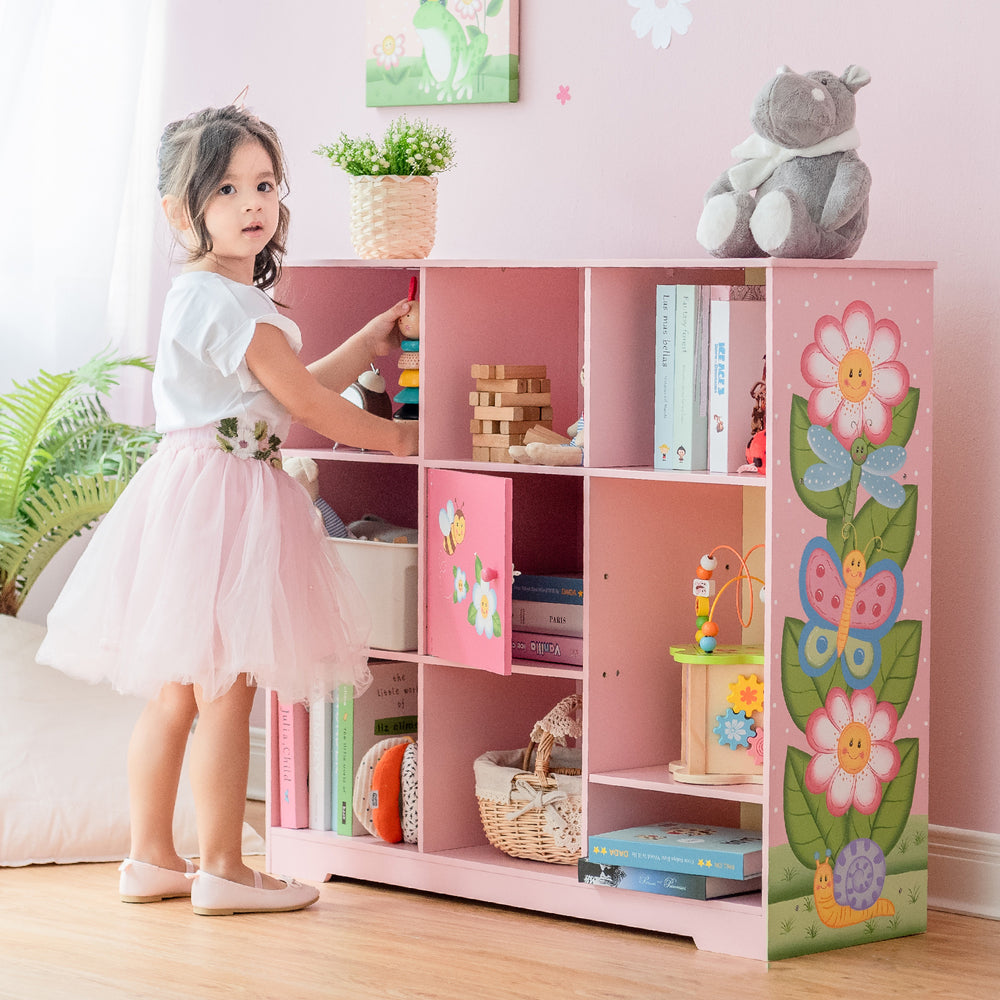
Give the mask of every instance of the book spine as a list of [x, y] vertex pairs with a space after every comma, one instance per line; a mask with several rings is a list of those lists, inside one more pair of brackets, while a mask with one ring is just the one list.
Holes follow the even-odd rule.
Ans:
[[690, 470], [694, 407], [695, 350], [695, 288], [689, 284], [677, 287], [675, 331], [674, 373], [673, 443], [670, 468], [677, 470]]
[[708, 469], [709, 387], [710, 339], [710, 286], [695, 286], [695, 363], [693, 393], [692, 425], [690, 469], [700, 471]]
[[594, 835], [589, 838], [589, 860], [596, 863], [618, 865], [697, 875], [703, 875], [710, 871], [716, 877], [731, 879], [742, 879], [753, 873], [745, 872], [745, 855], [714, 850], [704, 850], [692, 855], [679, 853], [675, 847], [659, 849], [655, 843], [641, 844]]
[[758, 877], [745, 880], [727, 879], [623, 866], [599, 864], [582, 859], [578, 863], [578, 882], [656, 894], [703, 900], [760, 891], [762, 880]]
[[579, 666], [583, 665], [583, 639], [579, 637], [531, 632], [511, 631], [512, 654], [514, 658]]
[[309, 750], [308, 761], [308, 774], [309, 828], [316, 830], [330, 830], [333, 811], [332, 806], [333, 783], [331, 774], [332, 752], [332, 720], [333, 707], [330, 701], [317, 699], [310, 704], [308, 716]]
[[517, 631], [535, 631], [566, 636], [583, 636], [583, 605], [564, 604], [552, 602], [511, 600], [512, 630]]
[[296, 829], [306, 828], [308, 824], [308, 759], [309, 755], [308, 712], [305, 706], [299, 703], [279, 703], [278, 711], [279, 789], [279, 822], [282, 827]]
[[579, 577], [543, 576], [520, 574], [513, 577], [511, 595], [514, 600], [530, 600], [583, 605], [583, 580]]
[[654, 444], [653, 467], [660, 469], [672, 469], [673, 439], [674, 435], [673, 416], [676, 288], [672, 285], [657, 285], [656, 298], [654, 424]]
[[729, 469], [730, 405], [730, 330], [729, 324], [730, 306], [729, 300], [712, 300], [711, 305], [710, 328], [709, 418], [709, 471], [719, 473], [734, 471]]
[[337, 753], [337, 790], [335, 804], [335, 829], [338, 834], [351, 837], [354, 825], [353, 808], [354, 761], [353, 750], [354, 737], [353, 724], [354, 705], [353, 684], [342, 684], [337, 693], [336, 739]]

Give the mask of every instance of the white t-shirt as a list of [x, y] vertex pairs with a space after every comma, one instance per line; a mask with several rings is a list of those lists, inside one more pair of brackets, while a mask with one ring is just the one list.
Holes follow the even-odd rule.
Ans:
[[289, 412], [253, 377], [244, 358], [258, 322], [265, 322], [281, 329], [296, 355], [301, 350], [301, 335], [296, 323], [276, 311], [273, 301], [261, 289], [236, 282], [212, 272], [191, 271], [176, 277], [166, 298], [152, 389], [156, 415], [156, 430], [162, 433], [217, 424], [222, 418], [235, 417], [241, 422], [266, 421], [271, 432], [284, 439], [290, 424]]

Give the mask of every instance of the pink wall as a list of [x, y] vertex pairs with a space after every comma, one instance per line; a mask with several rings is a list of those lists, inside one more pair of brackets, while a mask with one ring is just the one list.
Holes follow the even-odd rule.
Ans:
[[[1000, 834], [1000, 803], [990, 747], [1000, 709], [1000, 690], [989, 646], [978, 633], [992, 620], [989, 592], [970, 572], [1000, 561], [1000, 536], [992, 529], [1000, 513], [1000, 472], [981, 458], [998, 447], [987, 401], [996, 395], [999, 281], [985, 249], [1000, 217], [995, 174], [1000, 157], [993, 44], [1000, 30], [1000, 10], [993, 4], [943, 6], [932, 2], [778, 0], [750, 5], [743, 0], [690, 0], [691, 27], [659, 51], [629, 27], [635, 9], [625, 0], [521, 0], [521, 101], [514, 105], [443, 107], [415, 111], [454, 128], [459, 165], [440, 180], [437, 258], [702, 257], [693, 235], [704, 190], [729, 161], [728, 150], [748, 133], [748, 109], [754, 94], [779, 64], [841, 72], [852, 62], [870, 69], [873, 82], [858, 94], [861, 153], [874, 174], [870, 224], [859, 258], [937, 259], [936, 352], [934, 601], [930, 820], [937, 824]], [[365, 109], [362, 74], [365, 3], [293, 0], [280, 9], [252, 0], [226, 4], [173, 0], [168, 5], [168, 80], [164, 118], [230, 100], [249, 82], [251, 107], [280, 130], [291, 165], [292, 258], [352, 257], [347, 221], [347, 181], [309, 151], [344, 130], [380, 132], [394, 111]], [[572, 96], [564, 105], [555, 96], [564, 85]]]

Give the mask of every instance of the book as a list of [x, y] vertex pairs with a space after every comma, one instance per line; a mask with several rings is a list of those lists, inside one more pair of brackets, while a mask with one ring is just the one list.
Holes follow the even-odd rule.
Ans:
[[279, 789], [279, 825], [286, 828], [297, 829], [307, 828], [309, 821], [308, 778], [309, 744], [309, 720], [307, 707], [300, 703], [279, 703], [277, 709]]
[[583, 662], [583, 641], [581, 637], [511, 630], [512, 658], [582, 666]]
[[709, 471], [730, 474], [746, 463], [746, 447], [751, 435], [751, 414], [755, 403], [749, 392], [762, 376], [765, 351], [766, 302], [713, 299], [711, 303], [710, 322], [709, 435]]
[[588, 840], [588, 858], [591, 862], [699, 875], [709, 874], [724, 878], [741, 879], [761, 873], [763, 857], [761, 832], [757, 831], [713, 826], [701, 826], [678, 823], [660, 823], [652, 825], [640, 826], [590, 836]]
[[678, 285], [677, 290], [675, 316], [673, 442], [670, 468], [681, 471], [700, 471], [708, 468], [708, 434], [709, 286], [691, 285]]
[[315, 830], [331, 830], [333, 826], [333, 800], [335, 781], [333, 769], [333, 730], [334, 706], [331, 701], [318, 699], [310, 703], [308, 717], [309, 752], [308, 757], [308, 827]]
[[414, 662], [370, 662], [373, 684], [359, 697], [355, 697], [352, 684], [340, 685], [337, 694], [338, 705], [336, 717], [337, 769], [336, 833], [347, 836], [362, 836], [368, 833], [353, 814], [353, 789], [357, 768], [366, 752], [377, 743], [390, 736], [417, 736], [417, 668]]
[[700, 900], [705, 900], [760, 891], [762, 884], [761, 876], [752, 876], [743, 880], [701, 875], [687, 874], [626, 866], [596, 863], [581, 858], [578, 863], [578, 881], [583, 883]]
[[544, 601], [511, 599], [512, 630], [517, 631], [535, 631], [566, 636], [583, 636], [583, 605]]
[[674, 391], [674, 346], [676, 287], [672, 285], [658, 285], [656, 289], [655, 335], [654, 444], [653, 467], [659, 469], [672, 469]]
[[551, 575], [539, 575], [520, 573], [513, 577], [511, 595], [514, 600], [530, 600], [583, 605], [583, 583], [582, 574]]

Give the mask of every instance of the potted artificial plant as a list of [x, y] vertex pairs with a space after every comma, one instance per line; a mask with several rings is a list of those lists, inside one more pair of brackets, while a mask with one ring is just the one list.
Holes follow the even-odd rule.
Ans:
[[44, 372], [0, 397], [0, 614], [16, 616], [35, 581], [55, 553], [71, 537], [93, 524], [108, 510], [157, 441], [154, 431], [111, 421], [100, 397], [117, 384], [116, 374], [122, 367], [152, 368], [144, 359], [114, 356], [106, 350], [75, 371], [54, 375]]
[[378, 143], [369, 135], [353, 139], [342, 132], [335, 142], [314, 150], [349, 174], [351, 189], [351, 240], [360, 258], [426, 258], [433, 247], [436, 223], [437, 174], [449, 168], [454, 160], [454, 142], [448, 129], [420, 120], [410, 120], [404, 115], [392, 121]]

